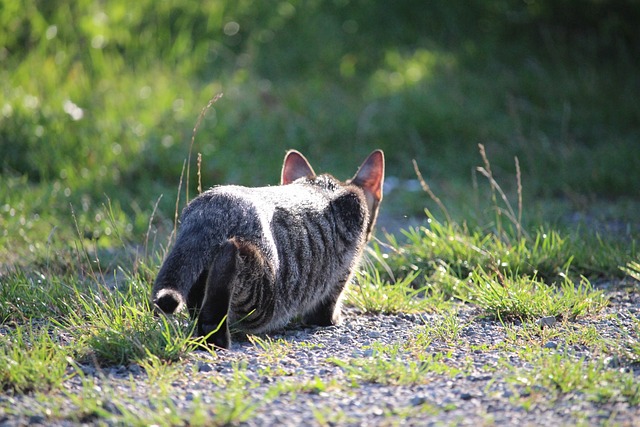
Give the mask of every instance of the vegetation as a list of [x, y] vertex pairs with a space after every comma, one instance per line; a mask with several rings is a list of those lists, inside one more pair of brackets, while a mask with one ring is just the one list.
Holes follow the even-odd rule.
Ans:
[[[251, 2], [173, 0], [168, 2], [0, 0], [0, 387], [8, 399], [0, 399], [0, 415], [45, 416], [46, 421], [140, 425], [228, 425], [250, 420], [269, 402], [303, 395], [349, 391], [367, 383], [396, 387], [425, 384], [438, 377], [454, 378], [470, 374], [470, 361], [451, 361], [445, 347], [479, 352], [506, 351], [527, 362], [527, 369], [500, 366], [500, 376], [514, 387], [514, 401], [527, 409], [541, 398], [555, 400], [579, 392], [594, 402], [640, 403], [637, 374], [630, 368], [640, 360], [640, 319], [626, 337], [605, 337], [591, 324], [603, 318], [609, 296], [601, 281], [637, 294], [640, 271], [638, 204], [640, 118], [638, 60], [640, 8], [632, 1], [590, 0], [577, 6], [570, 0], [511, 2], [473, 0], [459, 3], [409, 0], [389, 4], [367, 0]], [[416, 218], [421, 225], [400, 222], [398, 234], [377, 234], [346, 298], [347, 305], [366, 315], [405, 314], [424, 318], [406, 344], [369, 345], [366, 359], [328, 359], [325, 365], [340, 368], [342, 377], [296, 379], [284, 362], [298, 351], [314, 351], [314, 343], [249, 336], [261, 362], [259, 374], [275, 381], [267, 386], [248, 374], [241, 360], [234, 362], [230, 374], [213, 379], [191, 369], [198, 348], [222, 366], [222, 358], [193, 337], [190, 318], [154, 318], [148, 307], [148, 291], [172, 238], [177, 212], [203, 187], [224, 183], [252, 185], [276, 184], [284, 151], [295, 147], [341, 179], [352, 173], [353, 163], [378, 146], [387, 156], [387, 182], [380, 229], [391, 219]], [[491, 321], [506, 334], [503, 343], [467, 344], [461, 333], [469, 324], [457, 317], [461, 307], [473, 306], [479, 314], [467, 322]], [[215, 382], [220, 392], [209, 400], [195, 393], [186, 412], [176, 407], [174, 380], [186, 377]], [[133, 402], [108, 381], [110, 369], [133, 369], [127, 387], [149, 389], [149, 404]], [[446, 410], [426, 404], [386, 411], [383, 416], [393, 420]], [[312, 413], [320, 426], [350, 421], [351, 415], [320, 406]], [[581, 358], [562, 347], [553, 352], [544, 346], [549, 340], [588, 348], [591, 358]], [[264, 386], [266, 399], [257, 401], [251, 391]], [[81, 384], [81, 395], [66, 391], [70, 383]], [[541, 327], [541, 318], [555, 318], [555, 327]], [[13, 404], [24, 397], [31, 397], [29, 408]]]

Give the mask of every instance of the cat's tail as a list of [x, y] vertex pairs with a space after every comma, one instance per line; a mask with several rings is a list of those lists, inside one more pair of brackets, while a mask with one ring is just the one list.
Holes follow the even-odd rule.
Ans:
[[208, 268], [212, 258], [211, 252], [203, 248], [202, 242], [192, 238], [183, 238], [179, 236], [178, 240], [161, 267], [152, 290], [152, 301], [155, 311], [170, 314], [180, 311], [187, 305], [191, 311], [197, 311], [204, 288]]

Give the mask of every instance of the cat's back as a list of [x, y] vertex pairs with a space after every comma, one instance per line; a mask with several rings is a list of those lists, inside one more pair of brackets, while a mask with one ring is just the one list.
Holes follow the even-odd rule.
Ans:
[[287, 185], [256, 187], [249, 187], [233, 185], [226, 185], [214, 187], [202, 193], [185, 208], [182, 216], [183, 220], [197, 215], [203, 219], [209, 219], [213, 216], [262, 216], [271, 217], [276, 210], [285, 210], [293, 214], [301, 214], [311, 211], [320, 211], [326, 209], [332, 200], [332, 191], [328, 191], [322, 188], [317, 188], [301, 182]]

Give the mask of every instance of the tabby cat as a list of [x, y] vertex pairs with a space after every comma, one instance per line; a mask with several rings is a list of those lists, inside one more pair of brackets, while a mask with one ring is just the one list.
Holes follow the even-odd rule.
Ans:
[[222, 348], [230, 348], [229, 324], [245, 332], [260, 333], [280, 328], [299, 315], [306, 324], [325, 326], [338, 324], [341, 320], [341, 297], [373, 228], [381, 199], [384, 176], [384, 156], [381, 150], [374, 150], [362, 164], [354, 177], [344, 183], [327, 174], [317, 175], [302, 153], [292, 150], [285, 155], [280, 186], [253, 188], [229, 185], [215, 187], [199, 195], [182, 212], [180, 229], [174, 246], [160, 270], [152, 290], [152, 300], [156, 310], [165, 313], [174, 313], [186, 306], [197, 318], [197, 334], [206, 336], [209, 343]]

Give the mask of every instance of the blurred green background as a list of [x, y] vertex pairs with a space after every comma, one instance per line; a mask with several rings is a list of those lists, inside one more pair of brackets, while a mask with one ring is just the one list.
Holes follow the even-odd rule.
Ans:
[[[514, 156], [519, 157], [526, 200], [569, 203], [569, 212], [587, 210], [601, 201], [618, 206], [636, 202], [640, 189], [640, 2], [629, 0], [426, 1], [316, 0], [298, 1], [0, 0], [0, 246], [0, 263], [9, 264], [80, 234], [108, 248], [114, 237], [140, 243], [156, 203], [155, 224], [172, 223], [180, 177], [198, 115], [215, 93], [225, 94], [205, 115], [195, 140], [190, 179], [191, 198], [196, 193], [195, 153], [202, 153], [202, 180], [205, 187], [223, 183], [262, 185], [277, 183], [284, 151], [293, 147], [304, 152], [318, 170], [329, 170], [342, 179], [350, 176], [363, 158], [375, 147], [386, 150], [388, 175], [404, 180], [415, 179], [411, 159], [416, 159], [426, 179], [449, 206], [463, 206], [469, 199], [474, 166], [481, 164], [476, 145], [485, 144], [495, 175], [515, 184]], [[384, 209], [412, 215], [433, 203], [422, 195], [420, 201], [402, 195]]]

